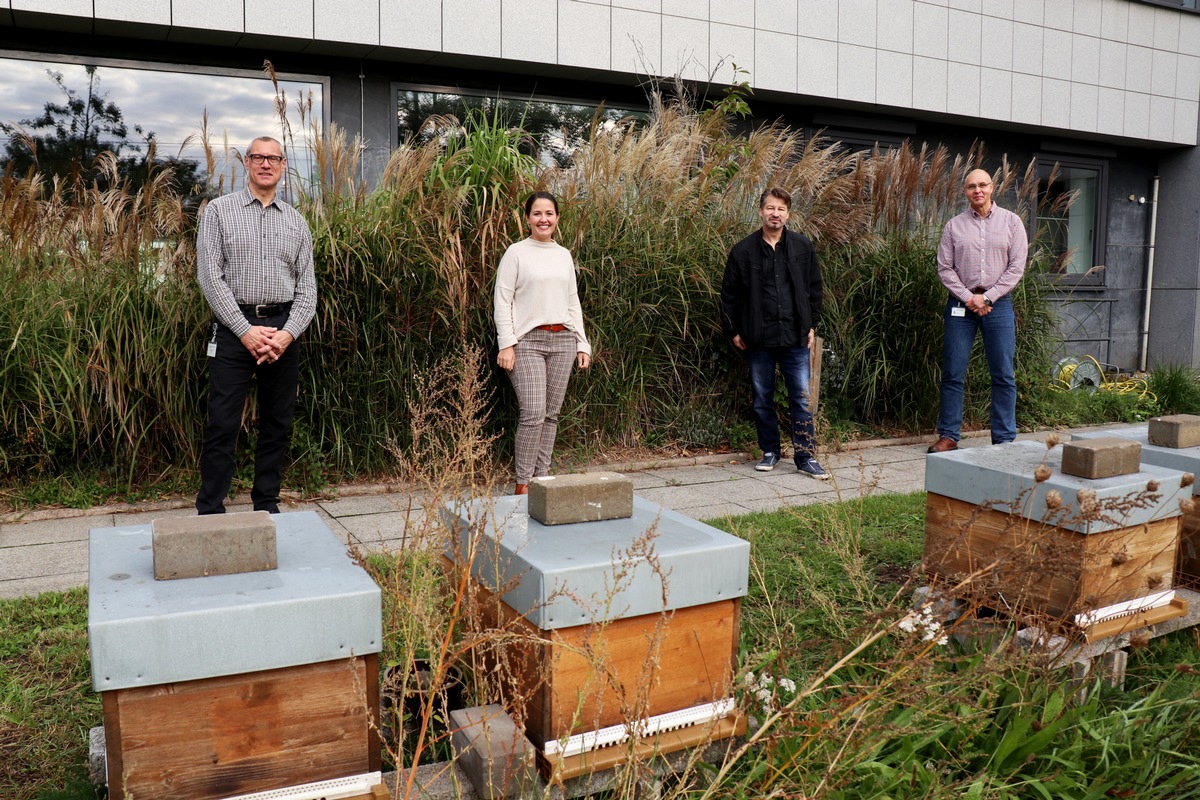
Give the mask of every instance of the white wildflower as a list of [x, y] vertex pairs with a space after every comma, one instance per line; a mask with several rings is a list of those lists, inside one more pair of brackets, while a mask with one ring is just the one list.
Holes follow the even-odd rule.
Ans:
[[898, 628], [907, 633], [919, 633], [923, 642], [935, 642], [939, 644], [948, 644], [948, 638], [944, 633], [943, 625], [933, 618], [932, 610], [927, 607], [917, 612], [909, 613], [896, 624]]
[[790, 693], [794, 693], [796, 690], [796, 684], [790, 679], [785, 677], [779, 679], [779, 686]]

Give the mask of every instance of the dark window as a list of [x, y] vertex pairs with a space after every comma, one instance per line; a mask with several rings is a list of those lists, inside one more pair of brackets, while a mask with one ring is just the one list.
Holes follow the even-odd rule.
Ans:
[[1081, 285], [1104, 285], [1106, 207], [1104, 201], [1106, 194], [1106, 170], [1103, 162], [1088, 162], [1076, 159], [1061, 159], [1044, 155], [1038, 157], [1039, 169], [1038, 206], [1033, 233], [1056, 260], [1059, 282]]
[[487, 94], [452, 88], [397, 86], [397, 143], [413, 139], [419, 142], [455, 134], [470, 115], [481, 114], [489, 120], [499, 120], [507, 127], [519, 127], [533, 137], [527, 145], [530, 154], [549, 164], [565, 165], [570, 162], [572, 152], [585, 140], [594, 120], [604, 125], [614, 126], [630, 118], [641, 120], [649, 118], [645, 110], [610, 106], [594, 101], [538, 97], [520, 97], [502, 93]]

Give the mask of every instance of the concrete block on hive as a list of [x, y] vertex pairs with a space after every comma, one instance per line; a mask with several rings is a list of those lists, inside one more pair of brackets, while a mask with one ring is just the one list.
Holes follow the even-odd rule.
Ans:
[[524, 795], [536, 787], [536, 750], [500, 705], [493, 704], [484, 706], [450, 711], [452, 736], [451, 742], [457, 763], [467, 775], [478, 796], [487, 800]]
[[1141, 446], [1137, 442], [1117, 437], [1102, 437], [1100, 438], [1072, 442], [1063, 446], [1062, 459], [1062, 471], [1067, 474], [1088, 479], [1097, 479], [1137, 473], [1140, 469]]
[[594, 472], [536, 478], [529, 483], [528, 510], [529, 516], [546, 525], [557, 525], [630, 518], [633, 512], [633, 486], [631, 478], [614, 472]]
[[1177, 449], [1200, 446], [1200, 416], [1184, 414], [1180, 414], [1153, 418], [1149, 421], [1148, 432], [1148, 437], [1150, 444]]
[[155, 520], [152, 525], [152, 544], [154, 576], [157, 581], [219, 575], [231, 575], [277, 568], [276, 525], [266, 510], [243, 513], [163, 518]]

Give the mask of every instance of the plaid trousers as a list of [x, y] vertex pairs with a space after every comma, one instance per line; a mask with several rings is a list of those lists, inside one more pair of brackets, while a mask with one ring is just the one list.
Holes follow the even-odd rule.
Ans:
[[575, 335], [570, 331], [553, 332], [534, 329], [521, 338], [515, 347], [515, 367], [508, 374], [517, 395], [520, 410], [515, 443], [516, 483], [528, 483], [531, 477], [548, 475], [557, 429], [558, 416], [564, 400], [570, 374], [578, 350]]

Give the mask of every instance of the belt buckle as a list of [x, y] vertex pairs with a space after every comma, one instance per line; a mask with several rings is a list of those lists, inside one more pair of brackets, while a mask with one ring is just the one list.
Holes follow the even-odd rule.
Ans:
[[255, 316], [258, 318], [265, 318], [269, 315], [263, 311], [266, 309], [271, 308], [273, 304], [259, 304], [255, 306]]

